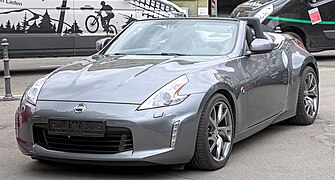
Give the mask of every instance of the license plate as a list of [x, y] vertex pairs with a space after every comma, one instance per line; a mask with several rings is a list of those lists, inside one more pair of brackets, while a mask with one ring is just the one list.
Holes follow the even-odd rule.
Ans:
[[103, 122], [89, 121], [69, 120], [49, 120], [48, 125], [48, 134], [53, 135], [77, 136], [94, 137], [103, 137], [105, 133], [105, 123]]

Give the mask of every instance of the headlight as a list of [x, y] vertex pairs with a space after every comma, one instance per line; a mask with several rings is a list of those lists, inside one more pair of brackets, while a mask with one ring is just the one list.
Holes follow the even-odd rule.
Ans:
[[25, 99], [30, 103], [34, 105], [36, 105], [38, 96], [43, 85], [47, 79], [47, 76], [44, 77], [34, 82], [27, 90], [25, 95]]
[[182, 88], [188, 83], [188, 79], [186, 75], [184, 75], [172, 81], [157, 91], [146, 100], [142, 103], [138, 109], [139, 110], [168, 106], [178, 104], [185, 100], [188, 96], [189, 95], [180, 95], [179, 93]]
[[273, 5], [272, 4], [268, 5], [264, 7], [253, 16], [259, 18], [260, 22], [262, 23], [269, 15], [273, 13]]

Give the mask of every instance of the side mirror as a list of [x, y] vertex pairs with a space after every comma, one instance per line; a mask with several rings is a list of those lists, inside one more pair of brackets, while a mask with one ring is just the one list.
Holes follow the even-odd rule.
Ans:
[[105, 38], [101, 39], [100, 39], [96, 41], [96, 50], [99, 51], [103, 49], [108, 43], [112, 38], [108, 37]]
[[271, 40], [265, 39], [264, 39], [257, 38], [253, 40], [250, 45], [250, 51], [253, 53], [266, 53], [270, 52], [274, 49], [276, 45]]

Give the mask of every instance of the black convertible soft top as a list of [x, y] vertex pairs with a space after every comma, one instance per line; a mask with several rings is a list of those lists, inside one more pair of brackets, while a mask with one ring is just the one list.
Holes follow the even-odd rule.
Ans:
[[238, 19], [243, 20], [247, 22], [247, 25], [253, 29], [254, 29], [256, 38], [258, 38], [265, 39], [265, 38], [264, 34], [263, 29], [260, 22], [258, 18], [254, 17], [242, 17]]

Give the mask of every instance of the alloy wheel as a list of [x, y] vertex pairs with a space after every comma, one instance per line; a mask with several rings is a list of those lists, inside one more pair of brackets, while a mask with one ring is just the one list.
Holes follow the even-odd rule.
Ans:
[[305, 111], [307, 115], [309, 118], [313, 118], [317, 112], [318, 106], [318, 91], [317, 80], [314, 74], [314, 73], [309, 72], [305, 77], [304, 97], [304, 105]]
[[209, 149], [210, 153], [214, 160], [219, 161], [221, 161], [225, 159], [228, 155], [230, 150], [230, 146], [232, 145], [232, 138], [233, 134], [232, 127], [232, 116], [230, 111], [228, 107], [224, 102], [220, 101], [215, 104], [211, 110], [209, 119], [208, 130], [208, 137]]

